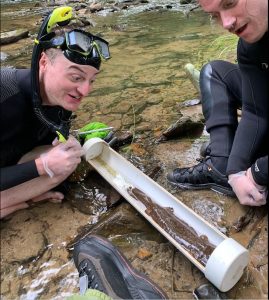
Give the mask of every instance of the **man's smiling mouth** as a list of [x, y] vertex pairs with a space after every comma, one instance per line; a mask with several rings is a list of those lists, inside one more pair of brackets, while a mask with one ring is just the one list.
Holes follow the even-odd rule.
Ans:
[[236, 31], [235, 29], [235, 34], [238, 35], [239, 35], [246, 29], [247, 25], [246, 23], [245, 25], [244, 25], [238, 29]]
[[79, 100], [81, 99], [81, 96], [74, 96], [70, 94], [69, 95], [70, 97], [74, 99]]

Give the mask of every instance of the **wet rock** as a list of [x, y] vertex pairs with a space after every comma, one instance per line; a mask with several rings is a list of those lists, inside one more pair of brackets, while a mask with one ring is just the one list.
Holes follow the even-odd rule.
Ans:
[[103, 5], [100, 3], [99, 3], [94, 2], [90, 4], [89, 8], [91, 13], [94, 13], [100, 11], [104, 9]]
[[156, 181], [160, 174], [162, 170], [162, 167], [159, 165], [150, 164], [146, 167], [145, 174], [151, 178]]
[[125, 131], [127, 132], [121, 132], [114, 135], [117, 136], [118, 143], [119, 147], [127, 144], [131, 143], [133, 138], [133, 133], [129, 131]]
[[192, 293], [193, 291], [193, 284], [197, 282], [201, 283], [201, 282], [205, 281], [204, 276], [202, 272], [196, 268], [193, 268], [193, 266], [189, 260], [185, 260], [183, 254], [174, 248], [172, 255], [172, 267], [171, 265], [172, 273], [171, 271], [172, 279], [172, 288], [175, 293], [180, 293], [180, 299], [193, 299]]
[[5, 61], [7, 59], [8, 55], [7, 53], [1, 52], [0, 53], [0, 59], [1, 61]]
[[221, 292], [211, 284], [203, 284], [203, 285], [195, 289], [193, 294], [198, 298], [195, 299], [216, 299], [214, 300], [221, 299], [227, 299], [227, 298], [226, 294]]
[[137, 257], [141, 259], [141, 260], [145, 260], [151, 257], [152, 255], [152, 253], [147, 249], [143, 247], [144, 248], [140, 248], [137, 253]]
[[71, 175], [68, 179], [68, 182], [72, 182], [75, 183], [81, 181], [85, 179], [89, 173], [90, 172], [94, 170], [94, 168], [84, 159], [83, 158], [81, 162], [76, 169]]
[[[33, 217], [29, 210], [23, 210], [20, 214], [16, 214], [12, 219], [8, 221], [5, 228], [1, 230], [1, 263], [10, 264], [15, 262], [22, 263], [28, 262], [32, 261], [40, 256], [46, 247], [47, 242], [45, 237], [42, 233], [42, 222], [38, 223]], [[31, 234], [25, 234], [25, 227], [27, 227], [27, 232], [31, 232]]]
[[12, 30], [14, 31], [5, 32], [1, 33], [0, 38], [0, 44], [3, 45], [12, 43], [16, 42], [21, 39], [26, 38], [28, 37], [29, 33], [29, 31], [24, 29], [23, 29]]
[[66, 0], [47, 0], [47, 4], [50, 6], [62, 6], [66, 4]]
[[86, 13], [83, 14], [83, 10], [81, 11], [79, 11], [78, 19], [82, 25], [82, 27], [86, 26], [90, 26], [94, 27], [96, 24], [95, 22], [88, 17]]
[[253, 208], [249, 208], [249, 209], [245, 215], [242, 215], [233, 223], [229, 233], [232, 234], [243, 230], [250, 222], [253, 218], [255, 214], [255, 210]]
[[123, 146], [131, 143], [133, 139], [133, 134], [129, 131], [125, 131], [127, 132], [119, 132], [115, 133], [115, 137], [114, 135], [115, 140], [114, 140], [113, 144], [110, 144], [113, 149], [117, 151], [121, 147]]
[[131, 114], [133, 115], [124, 114], [121, 121], [122, 121], [122, 127], [123, 125], [125, 129], [126, 128], [133, 126], [135, 124], [139, 124], [142, 120], [142, 119], [141, 115], [135, 115]]
[[70, 189], [66, 197], [68, 201], [80, 211], [86, 214], [95, 215], [99, 215], [107, 211], [108, 207], [110, 207], [120, 200], [121, 196], [116, 190], [95, 171], [91, 171], [88, 175], [83, 181], [76, 183], [70, 184]]
[[159, 142], [169, 140], [167, 139], [172, 139], [198, 135], [202, 133], [204, 126], [204, 124], [200, 121], [194, 121], [192, 117], [187, 116], [183, 116], [177, 121], [164, 131], [157, 141]]
[[84, 9], [88, 8], [87, 7], [87, 4], [81, 3], [80, 3], [75, 6], [75, 10], [78, 11]]
[[150, 124], [146, 123], [142, 122], [144, 123], [142, 123], [138, 126], [136, 127], [136, 131], [140, 133], [144, 133], [148, 131], [151, 131], [152, 127]]
[[190, 99], [192, 100], [187, 100], [181, 103], [181, 107], [187, 107], [197, 105], [201, 103], [201, 100], [199, 99]]
[[131, 205], [125, 202], [118, 206], [113, 210], [111, 210], [101, 218], [100, 218], [99, 222], [94, 225], [87, 225], [79, 229], [76, 238], [67, 245], [67, 249], [71, 249], [76, 242], [81, 239], [85, 236], [89, 234], [95, 234], [103, 236], [117, 241], [117, 244], [128, 245], [128, 237], [133, 236], [140, 236], [147, 237], [148, 239], [160, 242], [165, 240], [160, 233], [151, 230], [151, 226]]
[[132, 104], [130, 102], [126, 101], [121, 101], [120, 103], [113, 108], [113, 111], [118, 113], [125, 114], [129, 112], [132, 108]]

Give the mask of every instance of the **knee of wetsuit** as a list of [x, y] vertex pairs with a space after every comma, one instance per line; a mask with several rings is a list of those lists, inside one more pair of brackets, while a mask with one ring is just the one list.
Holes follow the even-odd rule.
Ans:
[[212, 67], [210, 63], [208, 63], [202, 67], [200, 74], [200, 82], [201, 99], [203, 115], [207, 121], [209, 117], [211, 112], [213, 99], [212, 98], [211, 84], [212, 74]]

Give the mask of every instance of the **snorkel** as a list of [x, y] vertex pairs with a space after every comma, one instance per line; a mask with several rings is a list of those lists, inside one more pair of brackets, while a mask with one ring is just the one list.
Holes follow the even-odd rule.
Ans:
[[32, 94], [33, 108], [36, 115], [41, 121], [48, 128], [53, 132], [57, 133], [60, 142], [64, 142], [68, 138], [69, 132], [68, 122], [62, 119], [59, 124], [57, 124], [48, 118], [42, 105], [42, 101], [40, 93], [39, 70], [39, 62], [42, 52], [48, 49], [53, 48], [61, 50], [63, 55], [70, 61], [75, 64], [91, 66], [99, 70], [102, 60], [106, 60], [110, 58], [109, 43], [100, 37], [79, 29], [74, 29], [67, 31], [62, 35], [58, 35], [51, 29], [57, 24], [60, 26], [64, 26], [68, 25], [72, 18], [72, 7], [61, 7], [55, 9], [50, 15], [46, 17], [42, 24], [36, 39], [35, 40], [35, 44], [33, 49], [31, 69], [32, 89]]
[[36, 39], [32, 54], [31, 69], [32, 96], [32, 98], [34, 111], [36, 115], [40, 120], [44, 124], [52, 131], [57, 133], [60, 138], [68, 139], [68, 133], [69, 129], [65, 122], [61, 122], [60, 124], [56, 124], [56, 123], [47, 118], [42, 107], [42, 103], [40, 95], [39, 80], [39, 61], [43, 48], [39, 44], [39, 39], [43, 36], [51, 32], [52, 28], [57, 24], [60, 26], [65, 26], [71, 21], [72, 15], [72, 8], [67, 6], [65, 7], [61, 7], [54, 9], [52, 13], [47, 16], [44, 20], [41, 26]]

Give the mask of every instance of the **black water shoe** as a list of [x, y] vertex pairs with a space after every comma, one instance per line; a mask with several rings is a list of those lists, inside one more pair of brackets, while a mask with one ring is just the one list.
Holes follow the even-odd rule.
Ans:
[[167, 175], [167, 178], [169, 182], [178, 187], [184, 189], [193, 190], [206, 189], [210, 189], [225, 195], [231, 196], [235, 196], [235, 195], [231, 187], [228, 183], [228, 177], [218, 171], [212, 164], [210, 157], [204, 159], [198, 160], [200, 163], [192, 167], [186, 168], [177, 168]]
[[136, 271], [121, 252], [106, 239], [99, 236], [89, 235], [78, 242], [74, 247], [73, 257], [80, 276], [80, 288], [82, 293], [88, 288], [99, 290], [114, 299], [167, 299], [167, 297], [163, 291], [155, 284], [143, 274]]

